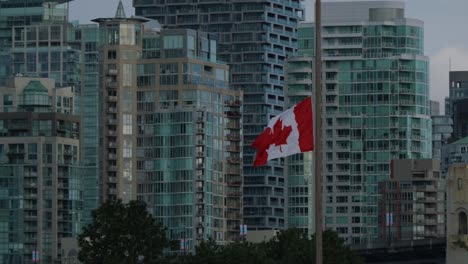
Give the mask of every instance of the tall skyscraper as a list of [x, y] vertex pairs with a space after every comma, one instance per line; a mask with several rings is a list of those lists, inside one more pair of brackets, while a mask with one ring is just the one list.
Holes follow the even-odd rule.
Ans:
[[55, 88], [53, 79], [16, 77], [6, 86], [0, 87], [0, 96], [4, 99], [0, 103], [0, 181], [1, 185], [0, 210], [0, 263], [33, 263], [33, 251], [37, 262], [53, 264], [60, 260], [60, 239], [66, 237], [76, 237], [81, 231], [83, 203], [83, 192], [82, 171], [79, 165], [79, 116], [74, 114], [74, 94], [71, 87]]
[[82, 164], [87, 166], [86, 180], [85, 217], [87, 223], [91, 220], [91, 211], [98, 206], [98, 165], [97, 158], [98, 136], [98, 69], [97, 48], [98, 34], [96, 25], [79, 26], [68, 22], [68, 1], [57, 1], [53, 3], [44, 1], [31, 0], [29, 1], [8, 1], [0, 3], [1, 11], [5, 16], [0, 16], [0, 21], [4, 21], [2, 32], [8, 35], [8, 41], [5, 37], [3, 42], [6, 54], [5, 59], [0, 65], [6, 67], [9, 75], [31, 76], [55, 79], [55, 87], [71, 87], [75, 94], [73, 102], [77, 115], [83, 108], [81, 127], [81, 132]]
[[[12, 74], [11, 67], [11, 55], [10, 49], [12, 45], [14, 27], [19, 26], [27, 26], [41, 23], [42, 22], [59, 22], [63, 23], [68, 21], [68, 3], [72, 0], [59, 0], [55, 1], [39, 0], [6, 0], [4, 1], [0, 1], [0, 61], [2, 62], [0, 65], [0, 81], [4, 81]], [[37, 36], [37, 32], [32, 28], [27, 35], [30, 40], [33, 36]], [[21, 36], [26, 38], [26, 33]], [[40, 38], [44, 38], [42, 33]]]
[[[431, 123], [429, 110], [428, 59], [424, 54], [423, 45], [423, 21], [407, 18], [404, 14], [404, 3], [400, 1], [358, 1], [354, 2], [326, 2], [322, 3], [323, 21], [322, 27], [323, 57], [323, 100], [324, 104], [323, 137], [323, 177], [325, 226], [337, 231], [348, 243], [360, 243], [371, 242], [380, 235], [378, 205], [380, 197], [378, 190], [378, 183], [390, 178], [390, 159], [422, 159], [431, 157]], [[313, 34], [313, 23], [309, 30]]]
[[[32, 25], [14, 26], [12, 35], [13, 41], [10, 51], [12, 58], [12, 73], [16, 75], [18, 74], [26, 76], [34, 76], [46, 78], [52, 78], [56, 81], [56, 86], [74, 86], [74, 89], [79, 91], [80, 79], [80, 47], [68, 33], [73, 29], [73, 25], [63, 22], [61, 23], [41, 23]], [[80, 105], [76, 105], [77, 111]], [[80, 103], [77, 99], [76, 103]]]
[[146, 19], [138, 18], [126, 18], [120, 1], [115, 18], [99, 18], [92, 21], [99, 23], [99, 39], [98, 50], [102, 55], [99, 62], [100, 72], [99, 114], [100, 158], [99, 164], [100, 176], [100, 201], [120, 199], [124, 202], [136, 199], [136, 136], [138, 131], [136, 124], [136, 79], [137, 59], [142, 48], [142, 36], [143, 30], [142, 26]]
[[446, 100], [446, 105], [445, 114], [451, 117], [453, 121], [453, 129], [452, 140], [458, 140], [468, 136], [468, 71], [451, 71], [449, 74], [449, 96]]
[[80, 50], [79, 71], [80, 75], [78, 88], [80, 96], [79, 102], [81, 118], [81, 134], [80, 143], [81, 163], [85, 171], [83, 178], [84, 184], [86, 191], [84, 194], [84, 212], [83, 219], [84, 223], [89, 223], [92, 219], [91, 212], [99, 206], [99, 128], [99, 76], [98, 39], [99, 33], [97, 24], [91, 24], [89, 25], [75, 25], [68, 27], [67, 32], [69, 40], [76, 49]]
[[453, 128], [453, 122], [450, 116], [446, 115], [441, 115], [439, 107], [440, 103], [436, 101], [430, 101], [431, 116], [432, 124], [432, 158], [440, 161], [444, 158], [442, 154], [442, 147], [447, 144], [452, 136]]
[[215, 35], [187, 29], [160, 30], [152, 27], [153, 21], [141, 18], [127, 18], [120, 3], [115, 18], [100, 18], [93, 21], [99, 22], [100, 40], [100, 51], [103, 55], [101, 64], [100, 119], [103, 125], [101, 132], [101, 150], [104, 200], [119, 198], [125, 201], [136, 198], [147, 202], [149, 212], [166, 226], [169, 238], [177, 240], [182, 238], [187, 241], [189, 250], [193, 250], [198, 241], [211, 238], [220, 243], [239, 239], [239, 227], [241, 223], [242, 163], [242, 117], [241, 93], [230, 88], [228, 65], [217, 62], [217, 39]]
[[[315, 231], [315, 216], [314, 211], [315, 192], [314, 188], [315, 184], [314, 176], [315, 156], [314, 151], [309, 153], [297, 154], [287, 159], [288, 171], [287, 183], [288, 203], [288, 228], [300, 228], [312, 235]], [[314, 32], [311, 30], [314, 24], [308, 23], [301, 23], [298, 27], [298, 50], [296, 56], [288, 58], [286, 67], [287, 73], [286, 79], [287, 97], [290, 107], [294, 105], [309, 96], [315, 97], [315, 91], [314, 86], [315, 80], [313, 70], [315, 68], [314, 37]], [[313, 101], [313, 110], [315, 114], [315, 105]]]
[[299, 0], [267, 0], [252, 2], [235, 0], [203, 2], [195, 2], [188, 0], [175, 2], [167, 1], [156, 1], [134, 0], [135, 14], [158, 20], [161, 25], [170, 28], [187, 28], [217, 33], [219, 37], [218, 59], [227, 62], [230, 67], [231, 85], [234, 89], [243, 91], [244, 95], [243, 122], [244, 135], [243, 202], [244, 207], [243, 214], [244, 224], [248, 225], [250, 229], [261, 229], [282, 228], [286, 227], [287, 217], [286, 197], [287, 189], [286, 170], [283, 159], [269, 162], [268, 166], [257, 168], [252, 167], [255, 150], [250, 146], [256, 136], [263, 131], [269, 119], [283, 111], [285, 106], [284, 79], [284, 64], [286, 57], [293, 54], [296, 49], [297, 43], [296, 28], [299, 21], [303, 19], [303, 8]]

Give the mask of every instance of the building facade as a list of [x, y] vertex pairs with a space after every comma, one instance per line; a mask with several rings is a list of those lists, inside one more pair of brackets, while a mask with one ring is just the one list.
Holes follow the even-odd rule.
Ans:
[[219, 34], [219, 47], [217, 55], [220, 60], [227, 62], [230, 67], [231, 85], [233, 89], [243, 91], [244, 95], [243, 122], [244, 126], [244, 166], [243, 171], [244, 179], [243, 202], [244, 206], [243, 219], [250, 229], [262, 229], [283, 228], [287, 226], [287, 188], [286, 169], [283, 159], [270, 161], [267, 167], [253, 168], [255, 149], [251, 147], [251, 143], [264, 129], [269, 119], [283, 111], [286, 104], [284, 86], [285, 71], [283, 66], [287, 56], [292, 55], [296, 49], [297, 43], [296, 27], [299, 21], [303, 19], [303, 8], [299, 0], [267, 0], [252, 2], [233, 0], [221, 2], [196, 2], [191, 1], [171, 2], [164, 2], [137, 0], [133, 2], [136, 15], [158, 20], [162, 25], [169, 28], [189, 28]]
[[468, 137], [466, 137], [451, 143], [443, 146], [442, 150], [441, 171], [444, 176], [448, 173], [450, 167], [454, 165], [461, 165], [468, 164]]
[[442, 161], [446, 157], [442, 155], [445, 153], [442, 151], [444, 146], [448, 144], [448, 143], [452, 137], [453, 127], [453, 122], [450, 116], [444, 115], [438, 115], [436, 116], [431, 116], [432, 122], [432, 155], [433, 159], [437, 159]]
[[60, 12], [55, 12], [53, 23], [49, 20], [39, 21], [25, 25], [12, 26], [11, 35], [12, 41], [9, 51], [12, 59], [9, 72], [15, 75], [24, 76], [50, 78], [55, 79], [55, 87], [71, 87], [74, 94], [74, 111], [83, 117], [81, 132], [82, 164], [87, 166], [86, 181], [86, 187], [85, 218], [88, 223], [91, 219], [91, 211], [98, 206], [98, 163], [97, 159], [98, 141], [98, 93], [99, 77], [97, 49], [98, 36], [97, 25], [79, 25], [68, 23], [66, 16], [62, 18], [61, 13], [67, 14], [67, 4], [60, 4], [57, 8], [61, 7]]
[[445, 238], [445, 180], [441, 177], [439, 160], [431, 159], [417, 159], [411, 160], [406, 159], [402, 160], [392, 160], [391, 179], [379, 183], [379, 191], [381, 195], [381, 199], [379, 205], [379, 223], [381, 234], [381, 240], [393, 243], [399, 240], [415, 240], [426, 239]]
[[[60, 0], [51, 2], [44, 0], [32, 0], [28, 1], [20, 0], [6, 0], [0, 2], [0, 61], [3, 61], [0, 65], [0, 81], [6, 81], [8, 77], [12, 75], [11, 66], [12, 61], [10, 48], [12, 47], [14, 27], [19, 26], [27, 26], [44, 22], [58, 22], [63, 23], [68, 20], [68, 3], [72, 0]], [[28, 34], [33, 34], [31, 30]]]
[[[315, 180], [314, 178], [315, 152], [307, 152], [309, 153], [297, 154], [287, 158], [288, 174], [287, 181], [288, 205], [288, 227], [301, 229], [311, 234], [315, 233], [315, 216], [314, 212], [315, 196]], [[312, 23], [301, 23], [298, 27], [298, 50], [296, 56], [287, 59], [286, 91], [288, 103], [289, 108], [309, 96], [315, 97], [315, 91], [314, 86], [315, 82], [314, 73], [315, 64], [314, 41], [314, 33], [311, 29]], [[313, 112], [315, 112], [315, 105], [313, 101]]]
[[33, 263], [32, 252], [37, 250], [40, 263], [57, 263], [60, 259], [60, 238], [73, 237], [81, 232], [83, 201], [82, 169], [79, 165], [79, 116], [74, 114], [73, 104], [74, 96], [71, 87], [63, 88], [55, 88], [53, 79], [39, 79], [16, 77], [5, 87], [0, 87], [0, 93], [4, 99], [1, 104], [0, 121], [0, 181], [2, 185], [0, 226], [0, 259], [1, 263]]
[[43, 23], [31, 25], [15, 26], [12, 30], [12, 36], [13, 42], [10, 50], [12, 57], [12, 65], [11, 70], [12, 74], [17, 75], [32, 76], [46, 78], [53, 78], [56, 82], [56, 87], [67, 86], [74, 86], [79, 92], [80, 68], [80, 47], [70, 37], [68, 33], [74, 26], [63, 21], [63, 23]]
[[[322, 25], [323, 95], [323, 177], [325, 226], [336, 231], [350, 244], [370, 243], [380, 238], [379, 215], [378, 207], [380, 199], [379, 182], [390, 179], [390, 159], [423, 159], [431, 157], [431, 127], [428, 80], [428, 58], [424, 56], [423, 41], [423, 21], [404, 17], [404, 3], [400, 1], [358, 1], [356, 2], [326, 2], [322, 4], [323, 21]], [[311, 22], [308, 30], [312, 35], [315, 27]], [[312, 36], [309, 41], [314, 42]]]
[[446, 105], [445, 114], [451, 117], [453, 121], [453, 140], [458, 140], [468, 136], [468, 117], [467, 119], [468, 111], [468, 71], [449, 71], [449, 96], [446, 100]]
[[452, 136], [453, 128], [453, 122], [450, 116], [446, 115], [441, 115], [439, 107], [440, 106], [439, 102], [435, 101], [430, 101], [431, 116], [432, 124], [432, 158], [434, 159], [443, 160], [442, 153], [442, 146], [447, 145]]
[[152, 21], [140, 18], [126, 18], [120, 4], [115, 18], [100, 18], [93, 21], [99, 22], [100, 40], [100, 52], [104, 55], [101, 63], [100, 120], [104, 125], [101, 132], [102, 143], [101, 150], [104, 200], [121, 199], [125, 201], [139, 198], [147, 203], [149, 212], [166, 227], [170, 240], [186, 239], [190, 251], [200, 240], [213, 239], [220, 243], [239, 239], [239, 227], [241, 223], [242, 167], [242, 112], [241, 93], [230, 88], [228, 65], [217, 62], [217, 39], [214, 35], [187, 29], [160, 30], [151, 27]]
[[468, 246], [468, 222], [467, 218], [468, 212], [468, 169], [466, 165], [454, 165], [449, 168], [447, 179], [447, 222], [451, 224], [447, 226], [447, 249], [446, 257], [447, 263], [464, 263], [468, 261], [468, 252], [466, 249]]

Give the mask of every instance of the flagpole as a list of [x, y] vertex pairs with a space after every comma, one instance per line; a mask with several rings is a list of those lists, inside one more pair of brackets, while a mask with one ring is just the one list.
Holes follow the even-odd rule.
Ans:
[[315, 90], [315, 106], [316, 104], [315, 113], [315, 168], [315, 208], [316, 252], [316, 264], [323, 264], [322, 225], [322, 85], [321, 78], [322, 74], [321, 49], [321, 0], [316, 0], [315, 4]]

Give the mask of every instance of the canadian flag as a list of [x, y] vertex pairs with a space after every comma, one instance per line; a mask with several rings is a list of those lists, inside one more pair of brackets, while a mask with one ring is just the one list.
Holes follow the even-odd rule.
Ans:
[[291, 108], [270, 120], [267, 127], [262, 134], [257, 137], [253, 143], [252, 146], [258, 150], [254, 161], [254, 167], [265, 165], [268, 160], [292, 155], [298, 153], [312, 151], [314, 147], [313, 126], [312, 103], [311, 97], [309, 97]]

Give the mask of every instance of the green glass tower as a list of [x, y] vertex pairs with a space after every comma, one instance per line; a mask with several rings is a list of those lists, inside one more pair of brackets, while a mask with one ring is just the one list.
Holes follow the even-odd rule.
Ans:
[[79, 164], [80, 158], [79, 147], [80, 117], [74, 114], [74, 94], [71, 87], [55, 88], [53, 79], [41, 78], [16, 77], [6, 86], [0, 86], [0, 96], [5, 99], [1, 103], [0, 120], [0, 182], [1, 186], [0, 203], [0, 263], [33, 263], [32, 253], [37, 252], [40, 263], [58, 263], [61, 256], [61, 239], [67, 237], [76, 237], [81, 231], [83, 211], [83, 191], [82, 171]]
[[[431, 123], [429, 107], [428, 58], [424, 56], [423, 43], [424, 37], [422, 21], [404, 17], [404, 3], [400, 1], [363, 1], [361, 2], [329, 2], [323, 4], [324, 18], [322, 32], [323, 50], [323, 100], [324, 104], [323, 129], [323, 178], [325, 227], [335, 230], [349, 243], [367, 243], [379, 238], [381, 231], [380, 221], [378, 183], [390, 178], [390, 159], [422, 159], [431, 157]], [[298, 90], [307, 91], [309, 85], [298, 85], [297, 74], [291, 71], [289, 92], [293, 103]], [[309, 35], [304, 40], [301, 50], [310, 50], [314, 31], [313, 24], [304, 24], [301, 31]], [[290, 69], [303, 63], [304, 69], [311, 69], [306, 63], [292, 60]], [[290, 219], [294, 216], [291, 211]]]
[[37, 0], [7, 0], [3, 1], [0, 1], [0, 61], [2, 62], [0, 65], [0, 81], [5, 81], [7, 77], [14, 73], [11, 70], [11, 62], [10, 49], [12, 45], [13, 28], [17, 26], [27, 26], [41, 23], [42, 22], [59, 22], [63, 23], [68, 21], [68, 3], [72, 0], [59, 0], [55, 1]]

